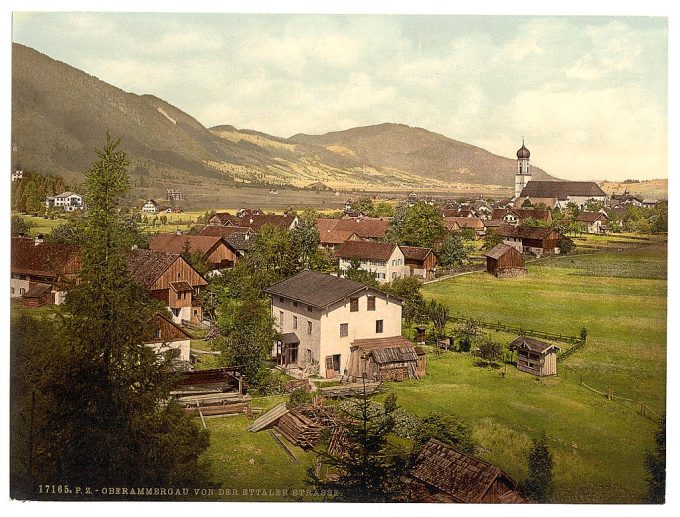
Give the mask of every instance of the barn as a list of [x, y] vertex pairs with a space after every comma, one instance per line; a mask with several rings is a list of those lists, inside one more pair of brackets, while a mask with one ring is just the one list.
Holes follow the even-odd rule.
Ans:
[[516, 365], [519, 370], [541, 377], [542, 376], [556, 375], [557, 356], [561, 349], [561, 347], [521, 335], [514, 340], [509, 345], [509, 350], [517, 350], [517, 358]]
[[521, 253], [514, 247], [501, 243], [495, 246], [485, 255], [486, 259], [486, 268], [487, 272], [499, 278], [503, 278], [524, 276], [528, 273], [525, 264], [525, 260]]
[[357, 339], [351, 343], [350, 356], [348, 366], [348, 376], [352, 382], [365, 376], [367, 380], [392, 381], [399, 381], [411, 378], [417, 378], [425, 376], [425, 353], [419, 355], [412, 343], [406, 338], [402, 336], [383, 338]]
[[518, 492], [516, 482], [498, 467], [487, 462], [464, 453], [453, 447], [435, 439], [430, 439], [425, 445], [419, 455], [414, 466], [405, 477], [405, 484], [408, 491], [410, 501], [436, 503], [521, 503], [525, 500]]
[[54, 303], [54, 293], [52, 293], [52, 284], [37, 283], [32, 285], [27, 292], [22, 295], [22, 305], [26, 307], [30, 307], [34, 308], [41, 307], [45, 305], [50, 305]]

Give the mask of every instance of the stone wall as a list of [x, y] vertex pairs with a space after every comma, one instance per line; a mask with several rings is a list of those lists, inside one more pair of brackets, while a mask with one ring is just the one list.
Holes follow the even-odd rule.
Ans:
[[496, 271], [496, 276], [499, 278], [511, 278], [522, 277], [527, 275], [527, 268], [503, 268]]

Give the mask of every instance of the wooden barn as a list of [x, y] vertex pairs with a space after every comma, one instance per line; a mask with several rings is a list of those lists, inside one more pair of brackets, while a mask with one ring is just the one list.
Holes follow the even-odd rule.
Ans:
[[50, 305], [54, 303], [54, 294], [52, 291], [52, 285], [43, 283], [34, 283], [27, 292], [22, 295], [22, 305], [26, 307], [30, 307], [34, 308], [41, 307], [45, 305]]
[[411, 246], [407, 246], [399, 245], [404, 255], [405, 265], [409, 267], [411, 276], [418, 276], [426, 279], [430, 279], [434, 278], [435, 269], [438, 263], [438, 259], [431, 248]]
[[179, 326], [160, 313], [156, 313], [154, 317], [154, 325], [152, 335], [145, 340], [144, 344], [150, 347], [158, 354], [168, 355], [172, 359], [177, 359], [184, 362], [190, 361], [190, 346], [191, 336]]
[[560, 253], [559, 244], [562, 237], [560, 233], [552, 228], [514, 226], [505, 224], [496, 229], [495, 233], [503, 238], [503, 243], [514, 247], [519, 251], [523, 253], [530, 253], [539, 256]]
[[486, 255], [486, 268], [487, 272], [500, 278], [524, 276], [528, 273], [525, 265], [525, 260], [521, 253], [514, 247], [501, 243], [499, 243], [490, 250]]
[[404, 478], [410, 502], [449, 503], [523, 503], [524, 499], [518, 492], [516, 482], [498, 467], [477, 458], [473, 457], [435, 439], [429, 439], [419, 455], [414, 466]]
[[348, 375], [351, 381], [355, 381], [366, 375], [366, 379], [372, 381], [399, 381], [411, 378], [417, 378], [425, 376], [425, 353], [419, 355], [411, 342], [403, 336], [395, 336], [383, 338], [357, 339], [351, 343], [351, 352], [348, 365]]
[[538, 376], [543, 376], [556, 375], [557, 371], [557, 356], [561, 348], [555, 345], [547, 343], [525, 336], [519, 336], [509, 344], [510, 350], [517, 350], [517, 358], [516, 365], [519, 370]]
[[149, 246], [150, 250], [176, 254], [181, 254], [188, 249], [190, 253], [200, 253], [206, 264], [212, 269], [221, 269], [232, 267], [235, 263], [240, 255], [238, 251], [229, 243], [220, 236], [210, 235], [185, 235], [179, 231], [175, 233], [160, 233], [151, 239]]

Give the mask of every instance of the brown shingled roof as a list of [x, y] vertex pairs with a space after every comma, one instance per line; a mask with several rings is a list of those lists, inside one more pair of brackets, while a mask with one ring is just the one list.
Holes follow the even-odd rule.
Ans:
[[514, 214], [520, 220], [531, 218], [539, 220], [550, 221], [552, 220], [552, 214], [549, 210], [545, 210], [533, 208], [497, 208], [493, 210], [492, 219], [501, 219], [509, 213]]
[[562, 200], [566, 200], [568, 196], [591, 197], [605, 197], [606, 193], [594, 182], [580, 181], [535, 181], [533, 180], [528, 182], [522, 191], [519, 197], [525, 197], [556, 198]]
[[390, 227], [391, 218], [384, 217], [378, 218], [359, 217], [355, 218], [345, 218], [339, 219], [337, 224], [334, 227], [335, 230], [351, 231], [357, 234], [358, 237], [363, 238], [378, 239], [384, 237]]
[[509, 237], [533, 239], [543, 239], [549, 236], [549, 234], [555, 230], [549, 227], [528, 227], [507, 225], [503, 225], [494, 231], [498, 235], [504, 237]]
[[402, 362], [417, 361], [417, 354], [415, 349], [413, 343], [403, 336], [399, 336], [379, 338], [358, 339], [351, 342], [351, 347], [355, 347], [365, 353], [365, 355], [372, 355], [374, 361], [378, 364], [385, 364], [393, 362]]
[[296, 216], [269, 214], [262, 214], [258, 215], [254, 214], [247, 214], [242, 217], [237, 217], [235, 225], [242, 227], [250, 227], [254, 232], [258, 232], [263, 226], [267, 224], [280, 227], [280, 228], [287, 229], [292, 225]]
[[557, 349], [558, 351], [562, 349], [555, 345], [548, 343], [529, 337], [521, 335], [514, 340], [509, 344], [509, 348], [512, 349], [522, 347], [524, 346], [534, 352], [544, 353], [553, 348]]
[[599, 212], [582, 212], [577, 216], [576, 221], [590, 223], [592, 223], [603, 217], [608, 220], [608, 216], [606, 214]]
[[424, 261], [429, 254], [432, 253], [432, 249], [426, 247], [408, 246], [400, 245], [399, 247], [404, 255], [405, 260]]
[[352, 259], [351, 258], [374, 260], [380, 260], [384, 261], [389, 259], [392, 255], [398, 244], [392, 243], [377, 242], [367, 241], [346, 241], [340, 246], [336, 252], [336, 257]]
[[485, 256], [496, 260], [503, 256], [506, 253], [511, 250], [516, 249], [511, 246], [501, 243], [499, 243], [486, 253]]
[[452, 229], [456, 229], [456, 225], [461, 228], [484, 229], [484, 223], [480, 218], [476, 217], [443, 217], [443, 223], [446, 228], [450, 230]]
[[415, 465], [410, 472], [410, 476], [450, 496], [456, 501], [466, 503], [476, 503], [481, 502], [484, 496], [497, 478], [501, 477], [505, 479], [510, 486], [515, 487], [516, 483], [499, 468], [487, 462], [468, 455], [435, 439], [430, 439], [419, 455]]
[[140, 249], [136, 249], [131, 252], [128, 258], [128, 268], [131, 278], [145, 288], [149, 288], [155, 281], [160, 276], [170, 267], [170, 265], [180, 258], [180, 254], [172, 254], [159, 251]]
[[207, 254], [221, 242], [221, 237], [205, 235], [190, 235], [171, 233], [159, 233], [152, 238], [149, 244], [149, 249], [156, 251], [162, 251], [168, 253], [182, 253], [187, 242], [189, 243], [189, 247], [191, 252], [199, 251], [203, 254]]

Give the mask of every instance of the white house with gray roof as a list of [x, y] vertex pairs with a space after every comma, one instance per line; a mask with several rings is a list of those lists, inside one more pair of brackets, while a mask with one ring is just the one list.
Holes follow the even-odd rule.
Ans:
[[69, 212], [77, 210], [82, 210], [85, 208], [85, 204], [83, 200], [83, 197], [76, 193], [67, 191], [55, 196], [48, 196], [45, 203], [47, 208], [62, 208], [64, 211]]
[[311, 271], [304, 271], [290, 278], [277, 283], [265, 290], [271, 297], [272, 316], [281, 337], [274, 345], [272, 353], [280, 367], [290, 372], [296, 371], [307, 375], [318, 374], [326, 379], [345, 376], [354, 341], [401, 336], [402, 299], [358, 282], [343, 278]]

